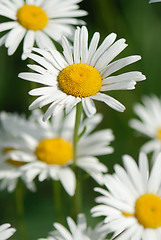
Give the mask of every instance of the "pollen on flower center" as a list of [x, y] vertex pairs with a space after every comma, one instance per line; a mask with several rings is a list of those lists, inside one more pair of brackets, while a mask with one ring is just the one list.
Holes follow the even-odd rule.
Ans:
[[135, 204], [135, 216], [140, 224], [144, 226], [144, 228], [156, 228], [161, 227], [161, 198], [158, 196], [154, 194], [147, 194], [143, 195], [139, 198], [137, 200]]
[[45, 139], [41, 141], [40, 142], [36, 148], [36, 150], [35, 152], [39, 160], [44, 162], [48, 164], [53, 164], [62, 165], [66, 163], [72, 159], [73, 153], [73, 148], [70, 142], [66, 141], [65, 139], [59, 138], [55, 138], [51, 139]]
[[36, 31], [44, 29], [48, 22], [48, 17], [45, 11], [40, 7], [33, 5], [29, 5], [25, 4], [24, 6], [19, 9], [18, 8], [17, 15], [17, 19], [20, 24], [25, 28], [29, 30], [33, 30]]
[[96, 94], [100, 89], [102, 85], [102, 79], [100, 73], [93, 67], [89, 65], [81, 63], [77, 63], [68, 66], [61, 71], [58, 77], [59, 85], [62, 91], [69, 95], [82, 98], [83, 97], [88, 97]]

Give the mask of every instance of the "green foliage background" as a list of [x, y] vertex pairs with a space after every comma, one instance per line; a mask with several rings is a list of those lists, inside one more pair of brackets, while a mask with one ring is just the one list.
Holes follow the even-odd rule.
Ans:
[[[142, 95], [148, 95], [155, 94], [160, 96], [161, 80], [161, 69], [160, 65], [161, 61], [161, 3], [157, 3], [149, 5], [148, 0], [84, 0], [81, 4], [81, 8], [87, 10], [90, 14], [85, 18], [91, 38], [94, 32], [99, 31], [101, 34], [101, 41], [111, 32], [117, 33], [118, 38], [125, 38], [129, 46], [118, 56], [121, 57], [138, 54], [142, 56], [142, 60], [123, 69], [123, 71], [134, 70], [138, 70], [146, 74], [147, 80], [137, 84], [136, 89], [132, 91], [120, 91], [110, 92], [109, 94], [117, 99], [125, 105], [127, 109], [124, 113], [119, 113], [109, 108], [103, 104], [97, 103], [98, 112], [102, 112], [105, 118], [99, 128], [112, 128], [115, 136], [115, 141], [111, 144], [115, 149], [114, 154], [100, 158], [103, 163], [107, 164], [111, 173], [115, 163], [121, 163], [121, 156], [128, 153], [137, 159], [140, 147], [146, 140], [144, 137], [139, 137], [128, 127], [128, 121], [135, 116], [132, 109], [135, 102], [139, 102]], [[0, 47], [0, 110], [23, 113], [29, 114], [28, 105], [34, 100], [28, 95], [28, 91], [33, 88], [30, 83], [22, 80], [17, 77], [18, 73], [27, 70], [27, 61], [23, 62], [20, 59], [22, 46], [20, 46], [17, 52], [11, 57], [8, 56], [5, 47]], [[48, 232], [52, 230], [52, 223], [57, 220], [54, 211], [54, 202], [52, 190], [52, 182], [46, 181], [41, 184], [37, 182], [37, 193], [31, 193], [24, 188], [25, 202], [25, 219], [28, 235], [28, 239], [33, 240], [42, 237], [47, 237]], [[0, 193], [0, 224], [9, 222], [16, 228], [17, 224], [14, 193], [10, 195], [6, 190]], [[83, 203], [82, 212], [87, 213], [89, 225], [95, 223], [99, 220], [91, 218], [89, 211], [95, 204], [94, 199], [96, 195], [93, 190], [93, 187], [98, 185], [93, 180], [87, 179], [88, 184], [83, 183], [82, 198]], [[64, 216], [70, 215], [70, 210], [72, 206], [70, 199], [61, 187], [62, 195], [62, 205]], [[12, 239], [19, 239], [17, 232]], [[1, 18], [1, 22], [4, 20]]]

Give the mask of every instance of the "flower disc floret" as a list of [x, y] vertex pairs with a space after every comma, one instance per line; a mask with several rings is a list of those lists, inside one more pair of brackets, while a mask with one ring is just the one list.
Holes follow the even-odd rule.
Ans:
[[36, 148], [36, 155], [39, 160], [44, 162], [48, 164], [52, 164], [61, 165], [65, 164], [71, 160], [72, 158], [73, 152], [73, 148], [70, 142], [66, 141], [65, 139], [59, 138], [55, 138], [51, 139], [44, 139], [41, 141], [40, 142]]
[[17, 12], [17, 19], [20, 24], [25, 28], [29, 30], [33, 30], [36, 31], [41, 30], [45, 28], [48, 22], [48, 17], [45, 11], [40, 7], [33, 5], [24, 5], [24, 6], [20, 8]]
[[161, 227], [161, 198], [158, 196], [154, 194], [151, 194], [147, 193], [149, 194], [145, 194], [138, 198], [135, 205], [135, 215], [139, 223], [145, 227], [143, 228], [156, 228]]
[[62, 70], [59, 75], [58, 78], [60, 88], [67, 94], [70, 95], [77, 97], [83, 98], [84, 97], [88, 97], [96, 94], [100, 89], [102, 85], [102, 79], [100, 73], [93, 67], [89, 65], [80, 63], [78, 63], [70, 65]]

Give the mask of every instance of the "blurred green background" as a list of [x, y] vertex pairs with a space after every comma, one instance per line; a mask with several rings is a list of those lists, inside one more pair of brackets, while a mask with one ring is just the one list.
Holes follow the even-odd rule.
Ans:
[[[112, 144], [116, 151], [111, 155], [100, 158], [103, 163], [107, 164], [110, 172], [113, 172], [113, 166], [116, 162], [121, 164], [121, 156], [124, 154], [130, 154], [137, 160], [140, 147], [147, 139], [138, 136], [128, 126], [128, 121], [135, 116], [132, 108], [135, 102], [139, 102], [142, 95], [146, 95], [155, 94], [160, 96], [161, 80], [161, 69], [160, 65], [161, 61], [161, 3], [157, 3], [149, 5], [148, 0], [137, 0], [133, 1], [125, 0], [85, 0], [80, 4], [81, 8], [88, 11], [89, 15], [85, 18], [91, 39], [94, 32], [99, 31], [101, 34], [101, 41], [111, 32], [117, 33], [118, 38], [125, 38], [129, 46], [118, 57], [138, 54], [142, 56], [142, 60], [123, 69], [123, 71], [138, 70], [146, 74], [147, 80], [137, 84], [136, 89], [132, 91], [112, 91], [108, 93], [117, 99], [127, 107], [125, 113], [119, 113], [100, 103], [96, 103], [99, 112], [103, 112], [104, 120], [98, 129], [107, 128], [111, 128], [115, 136], [115, 140]], [[28, 105], [34, 100], [27, 94], [31, 88], [30, 83], [22, 80], [17, 77], [18, 73], [27, 70], [27, 61], [22, 62], [20, 59], [22, 45], [19, 49], [13, 56], [9, 57], [4, 47], [0, 47], [0, 110], [12, 112], [16, 112], [29, 114]], [[52, 191], [52, 182], [46, 181], [41, 184], [37, 182], [37, 193], [31, 193], [24, 188], [25, 202], [25, 219], [27, 230], [28, 239], [33, 240], [43, 237], [47, 237], [49, 231], [53, 230], [52, 223], [57, 220], [54, 211], [54, 203]], [[6, 191], [0, 192], [0, 224], [10, 222], [12, 226], [17, 227], [16, 211], [15, 206], [15, 194], [10, 194]], [[84, 183], [82, 189], [82, 198], [83, 202], [82, 211], [87, 214], [89, 224], [93, 225], [99, 220], [91, 218], [89, 211], [95, 204], [94, 199], [97, 194], [92, 190], [97, 184], [92, 180], [88, 178], [88, 184]], [[70, 215], [70, 207], [72, 207], [70, 199], [61, 187], [62, 195], [62, 205], [65, 217]], [[19, 239], [17, 232], [12, 239]]]

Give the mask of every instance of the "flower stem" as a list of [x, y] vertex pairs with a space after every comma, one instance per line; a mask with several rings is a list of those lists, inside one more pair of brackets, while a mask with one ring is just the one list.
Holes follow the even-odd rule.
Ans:
[[27, 238], [26, 230], [25, 226], [24, 209], [24, 195], [22, 186], [20, 182], [17, 185], [17, 186], [15, 190], [15, 199], [17, 215], [18, 221], [18, 225], [19, 239], [24, 240], [28, 239]]
[[82, 104], [81, 102], [77, 104], [76, 109], [76, 114], [75, 123], [73, 139], [73, 170], [75, 174], [76, 178], [76, 187], [75, 194], [73, 198], [73, 217], [76, 221], [77, 217], [77, 215], [80, 211], [81, 203], [80, 184], [80, 180], [78, 175], [76, 163], [77, 159], [77, 144], [79, 139], [78, 138], [78, 134], [81, 117], [82, 109]]
[[57, 221], [62, 224], [64, 224], [64, 219], [62, 213], [61, 194], [61, 189], [60, 182], [56, 181], [53, 181], [53, 190], [54, 206], [54, 210], [56, 217], [56, 221]]
[[82, 108], [82, 104], [81, 102], [77, 104], [76, 108], [76, 112], [75, 125], [74, 129], [73, 142], [73, 167], [74, 171], [76, 171], [76, 167], [77, 153], [77, 147], [78, 137], [78, 133], [81, 117]]

